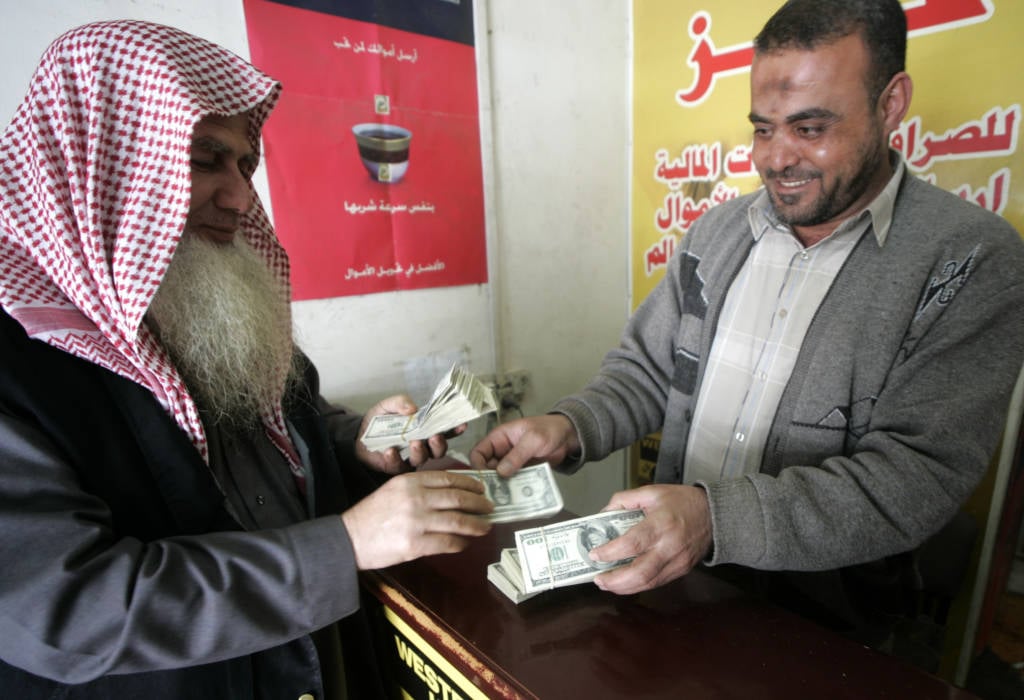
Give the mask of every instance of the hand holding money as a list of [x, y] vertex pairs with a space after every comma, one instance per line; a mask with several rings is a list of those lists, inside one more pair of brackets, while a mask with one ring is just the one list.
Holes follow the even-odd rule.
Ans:
[[522, 574], [523, 592], [528, 593], [592, 581], [600, 573], [626, 565], [632, 559], [624, 559], [613, 562], [594, 562], [589, 557], [590, 550], [622, 535], [645, 517], [642, 509], [604, 512], [547, 526], [520, 530], [515, 533], [516, 545]]
[[503, 549], [500, 561], [488, 566], [488, 579], [511, 600], [518, 604], [542, 591], [591, 581], [600, 574], [626, 565], [633, 559], [625, 559], [613, 562], [594, 562], [589, 557], [590, 550], [620, 536], [645, 518], [642, 510], [621, 510], [604, 512], [547, 526], [523, 529], [515, 532], [516, 548]]
[[541, 464], [522, 469], [509, 478], [502, 477], [495, 470], [451, 470], [456, 473], [468, 475], [482, 482], [485, 487], [485, 494], [495, 505], [494, 511], [486, 517], [493, 522], [498, 523], [524, 520], [549, 516], [558, 513], [563, 507], [563, 500], [549, 464]]
[[393, 447], [399, 448], [403, 459], [408, 458], [410, 442], [424, 440], [436, 434], [441, 434], [478, 417], [497, 410], [497, 403], [492, 390], [464, 368], [459, 366], [453, 366], [440, 381], [428, 403], [413, 415], [385, 414], [374, 416], [361, 439], [368, 450], [382, 452]]

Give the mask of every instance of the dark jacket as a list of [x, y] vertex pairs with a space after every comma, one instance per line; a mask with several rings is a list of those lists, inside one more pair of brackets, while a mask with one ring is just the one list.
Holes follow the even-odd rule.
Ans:
[[[0, 311], [0, 412], [39, 431], [74, 469], [83, 489], [101, 498], [110, 509], [116, 535], [146, 542], [172, 537], [241, 529], [224, 508], [224, 499], [209, 470], [189, 440], [147, 389], [100, 367], [26, 336], [22, 326]], [[193, 667], [152, 672], [109, 675], [76, 686], [43, 679], [0, 660], [0, 688], [3, 696], [23, 700], [36, 698], [159, 699], [295, 698], [306, 692], [320, 697], [319, 663], [311, 637], [305, 636], [256, 654]], [[315, 476], [317, 515], [339, 513], [378, 484], [371, 475], [356, 464], [353, 455], [336, 455], [315, 401], [318, 391], [316, 369], [307, 364], [303, 385], [286, 407], [287, 416], [308, 445]], [[384, 697], [366, 616], [360, 611], [339, 622], [345, 656], [350, 698]]]

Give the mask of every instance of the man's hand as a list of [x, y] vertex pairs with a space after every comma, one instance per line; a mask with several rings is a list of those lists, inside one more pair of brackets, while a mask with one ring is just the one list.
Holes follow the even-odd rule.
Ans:
[[382, 568], [428, 555], [461, 551], [468, 543], [468, 538], [485, 534], [491, 529], [491, 523], [475, 515], [493, 512], [493, 504], [484, 495], [484, 485], [479, 481], [467, 476], [439, 470], [429, 470], [396, 476], [341, 515], [354, 549], [357, 567], [362, 570]]
[[395, 395], [381, 401], [372, 407], [364, 416], [356, 443], [356, 455], [359, 460], [374, 469], [390, 474], [397, 474], [422, 465], [429, 459], [443, 457], [447, 451], [447, 439], [463, 433], [467, 426], [463, 424], [444, 434], [436, 434], [425, 440], [417, 440], [410, 443], [410, 454], [407, 462], [402, 459], [398, 448], [390, 448], [382, 452], [374, 452], [367, 449], [361, 440], [374, 416], [386, 414], [413, 415], [418, 408], [409, 396], [403, 395]]
[[471, 451], [470, 460], [473, 467], [479, 469], [497, 469], [502, 476], [509, 477], [528, 464], [547, 462], [553, 465], [560, 464], [568, 456], [579, 451], [580, 445], [578, 436], [572, 423], [566, 416], [559, 414], [550, 414], [515, 420], [498, 426], [480, 441]]
[[592, 559], [609, 562], [636, 556], [631, 564], [597, 576], [595, 583], [601, 589], [620, 594], [629, 594], [655, 588], [686, 574], [706, 556], [713, 543], [710, 511], [705, 490], [694, 486], [664, 484], [647, 486], [615, 493], [604, 510], [644, 509], [645, 519], [614, 540], [590, 551]]

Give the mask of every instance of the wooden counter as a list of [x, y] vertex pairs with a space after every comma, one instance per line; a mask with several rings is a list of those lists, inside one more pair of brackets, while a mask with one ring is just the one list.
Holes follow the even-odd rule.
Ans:
[[974, 696], [905, 663], [856, 644], [784, 610], [749, 595], [701, 570], [658, 589], [631, 596], [610, 595], [590, 583], [549, 591], [516, 606], [486, 580], [486, 565], [499, 559], [501, 548], [514, 546], [513, 532], [543, 521], [499, 525], [460, 554], [429, 557], [363, 576], [364, 586], [381, 605], [371, 610], [396, 698], [444, 699], [485, 698], [599, 699], [604, 698], [735, 698], [743, 700], [777, 698], [868, 698], [965, 700]]

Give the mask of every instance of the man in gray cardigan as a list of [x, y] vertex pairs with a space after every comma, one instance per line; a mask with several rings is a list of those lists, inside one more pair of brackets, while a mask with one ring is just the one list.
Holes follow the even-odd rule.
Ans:
[[597, 577], [599, 588], [623, 594], [650, 589], [688, 573], [696, 564], [732, 565], [842, 630], [869, 626], [871, 614], [901, 593], [912, 551], [950, 520], [977, 484], [993, 456], [1024, 352], [1024, 244], [1006, 220], [911, 176], [888, 140], [907, 113], [913, 86], [905, 70], [906, 18], [897, 0], [791, 0], [770, 19], [756, 39], [751, 76], [753, 155], [765, 188], [712, 209], [686, 234], [665, 278], [630, 319], [619, 346], [607, 355], [596, 377], [581, 392], [558, 401], [550, 414], [500, 425], [473, 449], [473, 463], [510, 474], [528, 462], [549, 461], [569, 472], [660, 429], [662, 438], [653, 485], [616, 493], [607, 508], [643, 508], [645, 522], [591, 554], [605, 562], [635, 556], [635, 562]]

